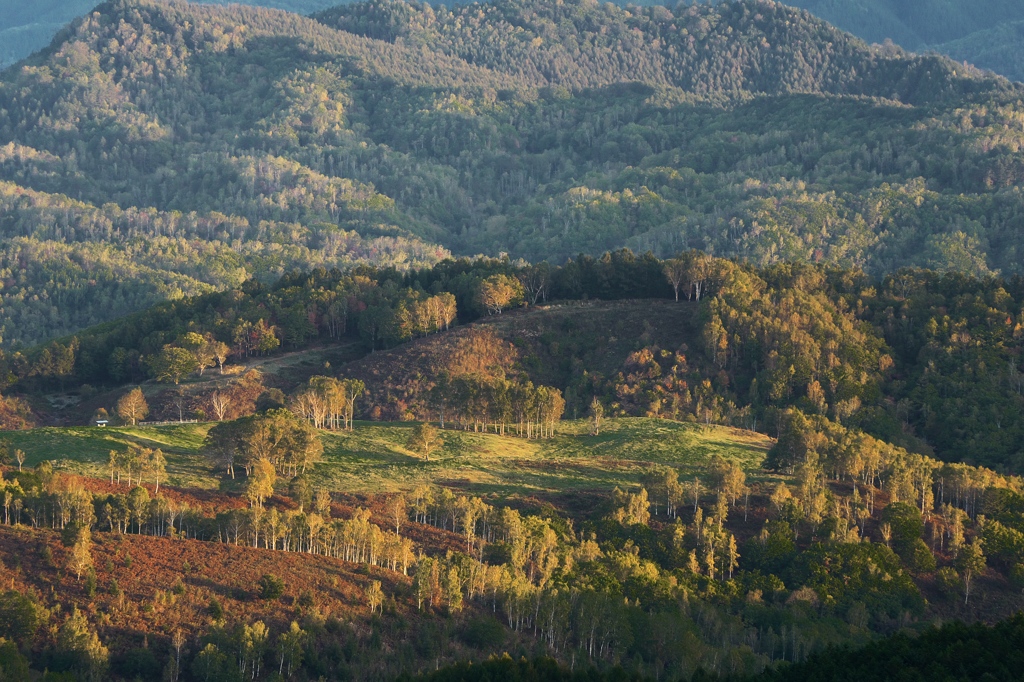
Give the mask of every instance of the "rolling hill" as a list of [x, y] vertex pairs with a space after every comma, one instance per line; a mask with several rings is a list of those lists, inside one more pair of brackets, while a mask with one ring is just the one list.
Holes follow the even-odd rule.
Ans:
[[983, 0], [975, 2], [949, 2], [941, 0], [794, 0], [790, 4], [806, 9], [829, 22], [870, 42], [881, 43], [890, 40], [906, 49], [916, 51], [934, 51], [993, 71], [1017, 81], [1024, 80], [1024, 70], [1018, 56], [1023, 46], [1021, 24], [1024, 20], [1024, 7], [1011, 0]]
[[[0, 70], [46, 47], [60, 30], [77, 18], [87, 14], [100, 3], [95, 0], [37, 0], [29, 4], [8, 3], [0, 9]], [[255, 0], [246, 4], [276, 8], [301, 14], [307, 14], [340, 4], [334, 0]], [[207, 4], [228, 4], [227, 0], [206, 0]]]
[[[838, 27], [855, 35], [870, 43], [882, 43], [889, 39], [905, 49], [916, 51], [933, 50], [957, 60], [977, 65], [1018, 81], [1024, 79], [1024, 71], [1018, 58], [1021, 44], [1019, 21], [1024, 20], [1024, 13], [1016, 3], [1003, 0], [991, 0], [982, 3], [894, 0], [860, 0], [851, 2], [831, 0], [792, 0], [789, 4], [809, 11]], [[97, 4], [92, 0], [73, 0], [66, 2], [36, 2], [28, 9], [14, 5], [0, 11], [0, 68], [10, 65], [45, 47], [59, 30], [76, 18], [89, 12]], [[254, 0], [243, 4], [276, 8], [301, 14], [309, 14], [343, 4], [341, 0]], [[226, 0], [205, 0], [209, 4], [227, 4]], [[670, 4], [644, 0], [640, 5]]]
[[1018, 87], [940, 58], [873, 49], [800, 11], [753, 1], [687, 8], [620, 8], [577, 1], [556, 5], [517, 0], [452, 11], [390, 2], [346, 6], [308, 18], [262, 8], [116, 0], [67, 29], [48, 50], [0, 77], [0, 272], [5, 282], [0, 309], [0, 335], [7, 346], [38, 342], [169, 298], [231, 287], [255, 276], [267, 282], [292, 269], [378, 264], [404, 268], [429, 266], [450, 254], [484, 253], [553, 260], [625, 246], [667, 254], [690, 246], [763, 264], [784, 260], [825, 262], [883, 272], [909, 264], [978, 273], [1019, 271], [1019, 158]]
[[[692, 252], [667, 262], [623, 250], [558, 266], [518, 264], [506, 259], [447, 260], [432, 268], [403, 273], [392, 269], [293, 273], [272, 284], [249, 283], [240, 288], [166, 303], [23, 352], [0, 352], [0, 423], [12, 430], [33, 424], [80, 425], [107, 410], [132, 386], [143, 384], [155, 420], [232, 418], [263, 407], [282, 406], [316, 376], [359, 380], [368, 392], [356, 407], [356, 417], [386, 421], [454, 419], [478, 430], [483, 423], [509, 423], [509, 399], [547, 405], [553, 389], [560, 395], [557, 412], [573, 419], [588, 415], [596, 398], [612, 416], [654, 417], [730, 425], [777, 434], [792, 410], [866, 432], [879, 439], [943, 461], [986, 465], [1001, 471], [1024, 471], [1021, 351], [1024, 335], [1022, 279], [910, 270], [874, 278], [860, 271], [795, 263], [757, 267]], [[506, 286], [510, 296], [501, 312], [483, 303], [486, 290]], [[684, 276], [678, 301], [664, 270], [679, 266]]]
[[1021, 610], [1024, 575], [1024, 285], [1020, 226], [1024, 87], [940, 57], [869, 45], [805, 13], [769, 1], [626, 8], [584, 0], [503, 0], [454, 8], [375, 0], [305, 16], [261, 7], [110, 0], [59, 32], [50, 46], [0, 75], [0, 555], [0, 680], [343, 680], [472, 679], [621, 680], [797, 679], [842, 665], [937, 672], [930, 647], [963, 672], [1009, 679], [1020, 625], [930, 628], [951, 618], [992, 623]]

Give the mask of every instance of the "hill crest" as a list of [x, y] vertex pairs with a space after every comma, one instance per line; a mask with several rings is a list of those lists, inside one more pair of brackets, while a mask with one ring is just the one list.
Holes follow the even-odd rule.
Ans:
[[[675, 12], [663, 6], [625, 7], [582, 0], [553, 3], [536, 0], [509, 0], [436, 8], [428, 4], [373, 0], [336, 7], [313, 16], [318, 20], [345, 31], [404, 45], [418, 46], [458, 57], [468, 62], [522, 78], [536, 86], [560, 86], [575, 90], [636, 81], [711, 100], [756, 94], [813, 92], [881, 97], [912, 103], [935, 102], [939, 97], [961, 96], [973, 89], [966, 83], [990, 78], [941, 57], [908, 55], [898, 51], [875, 49], [803, 11], [768, 0], [752, 0], [678, 7]], [[909, 72], [900, 86], [892, 90], [883, 85], [897, 69]]]
[[[290, 270], [379, 265], [404, 269], [428, 267], [450, 254], [509, 253], [514, 258], [556, 260], [622, 248], [664, 256], [692, 247], [764, 265], [782, 260], [824, 262], [879, 272], [907, 265], [985, 272], [1018, 272], [1021, 161], [1016, 85], [970, 72], [947, 60], [872, 49], [800, 11], [753, 0], [692, 8], [619, 8], [576, 2], [554, 5], [508, 2], [445, 10], [393, 3], [358, 5], [313, 19], [267, 9], [116, 0], [81, 20], [47, 51], [0, 78], [0, 193], [5, 289], [0, 324], [6, 345], [37, 343], [177, 295], [236, 286], [248, 278], [271, 282]], [[422, 26], [390, 38], [377, 29], [405, 10]], [[135, 296], [122, 285], [131, 276], [139, 284]]]

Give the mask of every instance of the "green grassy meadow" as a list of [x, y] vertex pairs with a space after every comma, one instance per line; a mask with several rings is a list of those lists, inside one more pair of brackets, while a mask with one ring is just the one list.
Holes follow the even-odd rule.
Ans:
[[[543, 495], [576, 490], [607, 491], [616, 486], [635, 485], [652, 464], [677, 466], [682, 476], [701, 470], [714, 453], [738, 461], [748, 471], [757, 471], [771, 442], [760, 434], [719, 426], [708, 427], [656, 419], [624, 418], [607, 420], [598, 436], [589, 436], [589, 425], [584, 420], [562, 422], [554, 439], [538, 440], [452, 430], [443, 431], [444, 447], [427, 462], [405, 448], [413, 423], [357, 422], [354, 432], [323, 432], [324, 460], [311, 472], [316, 484], [339, 492], [384, 492], [410, 489], [424, 482], [446, 485], [482, 493]], [[71, 472], [106, 478], [108, 451], [133, 444], [162, 448], [167, 457], [169, 484], [182, 487], [217, 488], [222, 481], [202, 457], [202, 442], [212, 423], [140, 427], [106, 427], [43, 428], [6, 434], [13, 448], [25, 450], [27, 467], [45, 460], [57, 462]]]
[[179, 487], [218, 488], [219, 480], [211, 471], [201, 453], [203, 440], [212, 423], [189, 424], [142, 427], [50, 427], [5, 433], [3, 437], [10, 442], [11, 452], [18, 448], [27, 453], [24, 466], [30, 467], [49, 460], [59, 467], [78, 474], [101, 478], [109, 476], [108, 457], [110, 450], [123, 450], [132, 444], [153, 448], [160, 448], [166, 453], [168, 482]]

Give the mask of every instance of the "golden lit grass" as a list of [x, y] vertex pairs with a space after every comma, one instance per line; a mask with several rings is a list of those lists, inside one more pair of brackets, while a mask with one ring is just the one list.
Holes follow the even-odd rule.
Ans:
[[111, 450], [126, 450], [130, 444], [151, 448], [160, 448], [165, 452], [167, 463], [168, 483], [181, 487], [214, 488], [218, 487], [218, 479], [213, 475], [201, 454], [201, 444], [212, 423], [171, 425], [155, 427], [97, 427], [41, 428], [4, 434], [4, 438], [10, 441], [12, 456], [14, 449], [22, 449], [26, 454], [25, 466], [33, 466], [47, 460], [78, 474], [102, 478], [109, 475], [108, 454]]
[[[719, 426], [708, 427], [656, 419], [624, 418], [606, 420], [598, 436], [589, 435], [589, 425], [583, 420], [562, 422], [554, 439], [538, 440], [452, 430], [443, 430], [444, 446], [427, 461], [404, 448], [414, 424], [359, 422], [353, 432], [323, 432], [324, 460], [311, 471], [316, 484], [344, 492], [382, 492], [405, 489], [427, 482], [464, 488], [477, 492], [548, 494], [574, 490], [608, 491], [615, 486], [635, 485], [652, 465], [671, 465], [685, 475], [701, 470], [714, 453], [737, 461], [750, 471], [760, 466], [771, 440], [760, 434]], [[216, 488], [221, 482], [202, 456], [202, 442], [212, 423], [141, 427], [107, 427], [45, 428], [7, 434], [13, 448], [25, 450], [27, 467], [45, 460], [62, 462], [70, 471], [97, 477], [108, 476], [107, 459], [110, 449], [125, 449], [130, 443], [164, 450], [168, 463], [168, 483], [183, 487]]]
[[459, 486], [478, 492], [554, 493], [571, 490], [609, 490], [615, 486], [635, 485], [652, 465], [670, 465], [680, 469], [682, 475], [702, 469], [714, 453], [738, 461], [748, 470], [758, 468], [771, 442], [766, 436], [724, 427], [706, 427], [664, 420], [627, 418], [607, 420], [599, 436], [591, 436], [586, 421], [568, 421], [560, 424], [558, 436], [547, 440], [526, 440], [517, 437], [446, 430], [444, 447], [427, 461], [404, 449], [412, 424], [360, 425], [351, 433], [325, 435], [325, 462], [316, 468], [315, 476], [325, 485], [336, 490], [376, 492], [403, 489], [429, 482]]

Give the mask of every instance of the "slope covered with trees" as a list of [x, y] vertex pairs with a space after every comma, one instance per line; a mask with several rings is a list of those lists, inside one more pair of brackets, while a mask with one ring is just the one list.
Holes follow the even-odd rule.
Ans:
[[[339, 6], [315, 16], [318, 20], [340, 29], [394, 43], [423, 45], [499, 72], [512, 73], [539, 85], [560, 86], [575, 91], [633, 81], [681, 90], [701, 98], [728, 98], [745, 93], [815, 92], [891, 97], [912, 103], [917, 98], [932, 100], [944, 87], [962, 88], [966, 83], [953, 84], [944, 77], [940, 64], [931, 58], [910, 58], [898, 61], [870, 53], [861, 42], [824, 23], [775, 3], [725, 3], [713, 8], [709, 6], [680, 7], [674, 13], [663, 7], [623, 9], [611, 4], [583, 3], [550, 3], [517, 0], [434, 9], [430, 4], [389, 2], [385, 0]], [[899, 80], [916, 81], [925, 80], [903, 91], [888, 92]], [[933, 83], [939, 90], [926, 90]]]
[[[374, 2], [329, 10], [312, 19], [267, 9], [116, 0], [72, 25], [44, 52], [0, 77], [0, 223], [7, 268], [0, 323], [5, 344], [31, 344], [166, 298], [229, 287], [253, 276], [269, 281], [296, 267], [348, 267], [359, 262], [408, 268], [430, 265], [450, 252], [558, 259], [625, 246], [666, 255], [692, 246], [766, 265], [781, 259], [861, 266], [877, 274], [905, 265], [1012, 274], [1018, 271], [1021, 162], [1018, 87], [935, 56], [921, 57], [868, 46], [799, 11], [754, 0], [711, 6], [625, 9], [576, 1], [556, 5], [521, 0], [447, 10], [414, 4]], [[129, 293], [118, 286], [129, 277], [144, 284]]]
[[[847, 656], [861, 664], [884, 660], [914, 668], [926, 664], [931, 647], [966, 647], [969, 653], [934, 652], [941, 663], [960, 662], [966, 675], [1014, 671], [1014, 658], [969, 655], [983, 641], [996, 652], [1016, 646], [1020, 624], [928, 631], [935, 618], [1001, 619], [1020, 608], [1023, 570], [1021, 480], [970, 467], [948, 467], [832, 425], [835, 444], [805, 433], [805, 446], [790, 475], [759, 467], [768, 440], [731, 429], [648, 419], [584, 420], [558, 426], [558, 434], [501, 434], [490, 423], [481, 431], [467, 425], [320, 423], [305, 413], [304, 394], [330, 383], [317, 381], [294, 393], [287, 409], [272, 407], [241, 418], [202, 424], [26, 432], [7, 443], [14, 460], [3, 469], [0, 541], [6, 585], [0, 601], [4, 671], [34, 669], [93, 679], [175, 678], [183, 680], [343, 677], [386, 679], [499, 653], [555, 656], [560, 664], [621, 680], [627, 675], [685, 680], [754, 675], [777, 662], [798, 664], [771, 674], [811, 675], [832, 647], [859, 646], [888, 633], [922, 631], [917, 643], [905, 636]], [[414, 437], [429, 427], [444, 444], [425, 458]], [[207, 490], [182, 486], [186, 467], [203, 471]], [[66, 446], [77, 438], [101, 449], [97, 454]], [[845, 463], [856, 457], [868, 462], [865, 475]], [[562, 679], [562, 672], [545, 663], [546, 679]], [[527, 680], [535, 669], [525, 664], [518, 669]], [[388, 494], [369, 494], [384, 481]]]
[[[690, 251], [667, 261], [620, 251], [559, 266], [517, 264], [507, 259], [447, 260], [428, 270], [318, 271], [176, 301], [4, 359], [5, 390], [96, 397], [82, 382], [123, 385], [105, 404], [127, 427], [21, 430], [0, 442], [0, 545], [11, 587], [0, 600], [6, 670], [35, 668], [93, 677], [211, 679], [294, 677], [392, 677], [498, 653], [553, 656], [594, 678], [631, 675], [678, 679], [754, 676], [778, 662], [797, 664], [765, 675], [809, 675], [828, 652], [907, 630], [923, 631], [921, 646], [1010, 647], [1019, 627], [927, 630], [935, 619], [997, 620], [1019, 610], [1024, 569], [1024, 483], [1008, 472], [1019, 465], [1021, 280], [908, 270], [876, 279], [858, 271], [785, 263], [759, 268]], [[340, 366], [315, 361], [300, 383], [272, 385], [250, 361], [361, 347], [368, 356]], [[926, 666], [930, 656], [904, 637], [862, 652], [870, 659]], [[498, 664], [493, 673], [562, 679], [562, 667]], [[1004, 674], [991, 657], [972, 660], [963, 674]], [[134, 426], [146, 412], [191, 424]], [[438, 675], [473, 675], [464, 666]]]
[[[96, 0], [35, 0], [30, 4], [6, 3], [0, 10], [0, 69], [28, 57], [34, 52], [47, 46], [60, 30], [75, 19], [86, 14], [99, 4]], [[302, 14], [307, 14], [340, 4], [341, 0], [253, 0], [244, 4], [271, 7]], [[207, 4], [229, 4], [224, 0], [203, 0]]]
[[[46, 418], [80, 423], [90, 416], [44, 406], [42, 396], [71, 391], [91, 409], [114, 406], [91, 403], [96, 390], [152, 380], [166, 418], [214, 414], [212, 394], [240, 376], [238, 405], [253, 407], [262, 389], [245, 378], [267, 360], [311, 353], [305, 367], [270, 382], [271, 387], [291, 390], [315, 374], [362, 380], [370, 396], [359, 404], [360, 416], [386, 420], [414, 418], [475, 424], [516, 424], [517, 390], [552, 386], [561, 393], [561, 413], [578, 419], [592, 413], [595, 401], [608, 416], [639, 416], [736, 425], [783, 439], [776, 466], [789, 470], [812, 441], [840, 446], [851, 428], [920, 455], [1020, 472], [1024, 466], [1021, 356], [1024, 301], [1021, 278], [976, 277], [906, 269], [883, 277], [804, 264], [780, 264], [761, 268], [691, 252], [666, 261], [621, 250], [598, 259], [583, 256], [560, 267], [514, 263], [508, 259], [446, 260], [433, 268], [404, 273], [394, 270], [318, 271], [287, 276], [272, 286], [250, 281], [240, 288], [171, 302], [23, 352], [0, 353], [0, 392], [30, 399]], [[844, 463], [836, 450], [833, 469], [870, 473], [862, 459]], [[12, 403], [10, 429], [25, 424], [26, 405]]]
[[[950, 623], [912, 638], [902, 634], [855, 649], [833, 650], [813, 656], [807, 661], [791, 666], [784, 665], [756, 676], [740, 678], [703, 671], [694, 676], [693, 680], [740, 679], [753, 681], [792, 682], [817, 680], [882, 682], [892, 680], [1016, 680], [1016, 671], [1024, 662], [1019, 659], [1024, 642], [1024, 626], [1021, 616], [991, 626]], [[402, 678], [422, 682], [589, 682], [630, 679], [622, 670], [595, 671], [570, 670], [561, 666], [553, 659], [517, 660], [504, 655], [476, 664], [462, 663], [433, 672]]]
[[945, 2], [941, 0], [792, 0], [788, 4], [806, 9], [829, 22], [870, 42], [882, 43], [889, 39], [904, 48], [916, 51], [932, 50], [995, 72], [1018, 81], [1024, 80], [1024, 72], [1019, 56], [1023, 44], [1021, 28], [1024, 23], [1024, 8], [1011, 0], [990, 0]]

